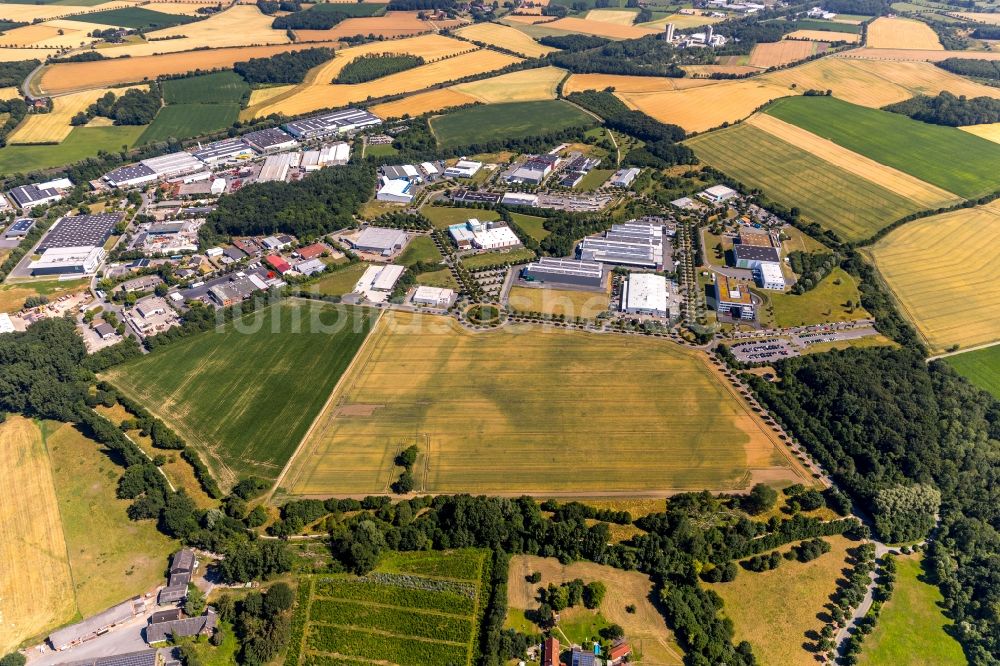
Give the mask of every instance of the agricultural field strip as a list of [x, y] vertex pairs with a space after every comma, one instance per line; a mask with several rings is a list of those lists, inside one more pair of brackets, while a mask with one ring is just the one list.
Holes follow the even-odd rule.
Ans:
[[467, 26], [455, 31], [456, 35], [466, 39], [504, 48], [527, 57], [540, 57], [557, 49], [540, 44], [521, 31], [506, 25], [494, 23], [478, 23]]
[[8, 144], [58, 143], [66, 139], [74, 128], [69, 122], [77, 113], [81, 112], [108, 92], [112, 92], [120, 96], [130, 89], [148, 90], [148, 85], [138, 85], [116, 89], [102, 88], [75, 93], [53, 98], [53, 110], [47, 114], [29, 114], [7, 138]]
[[749, 119], [747, 123], [822, 159], [928, 208], [936, 208], [961, 201], [961, 197], [896, 169], [859, 154], [801, 128], [767, 114], [756, 114]]
[[462, 95], [466, 95], [486, 104], [497, 104], [509, 102], [555, 99], [559, 82], [566, 76], [567, 70], [549, 66], [513, 72], [493, 77], [465, 83], [450, 87], [449, 89]]
[[461, 106], [478, 101], [474, 98], [457, 91], [452, 88], [441, 88], [417, 93], [401, 99], [372, 106], [369, 110], [373, 113], [383, 118], [399, 118], [406, 114], [417, 116], [430, 112], [443, 110], [452, 107]]
[[872, 48], [944, 50], [937, 35], [929, 25], [914, 19], [881, 17], [869, 24], [867, 32], [867, 45]]

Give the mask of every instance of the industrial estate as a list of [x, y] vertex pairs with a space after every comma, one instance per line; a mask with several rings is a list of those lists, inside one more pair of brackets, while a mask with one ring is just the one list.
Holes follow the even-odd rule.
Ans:
[[0, 0], [0, 555], [0, 666], [614, 666], [959, 665], [1000, 664], [1000, 306], [991, 289], [1000, 252], [1000, 6], [991, 0], [760, 0], [325, 0]]

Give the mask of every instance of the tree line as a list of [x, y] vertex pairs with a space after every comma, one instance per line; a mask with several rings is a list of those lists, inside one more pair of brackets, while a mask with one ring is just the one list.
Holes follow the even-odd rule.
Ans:
[[936, 96], [919, 95], [909, 99], [883, 107], [883, 110], [901, 114], [925, 123], [955, 127], [1000, 122], [1000, 100], [984, 96], [969, 98], [963, 95], [958, 97], [948, 91], [943, 91]]
[[[679, 65], [712, 63], [715, 54], [709, 49], [680, 49], [654, 35], [637, 39], [608, 42], [588, 49], [552, 52], [545, 58], [553, 64], [576, 73], [597, 73], [681, 78], [686, 75]], [[581, 45], [585, 40], [572, 40], [570, 45]]]
[[377, 54], [372, 53], [359, 56], [344, 66], [332, 83], [351, 84], [362, 83], [414, 68], [425, 64], [424, 58], [416, 55], [385, 53]]
[[327, 61], [333, 57], [334, 49], [323, 47], [316, 47], [293, 52], [282, 52], [269, 57], [253, 58], [247, 61], [240, 61], [235, 63], [233, 69], [250, 84], [273, 83], [301, 83], [309, 70]]

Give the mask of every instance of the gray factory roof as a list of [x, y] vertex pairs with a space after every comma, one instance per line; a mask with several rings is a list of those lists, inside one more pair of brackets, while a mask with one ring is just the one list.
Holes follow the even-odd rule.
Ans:
[[114, 228], [124, 217], [122, 213], [102, 213], [93, 215], [67, 216], [58, 221], [54, 229], [49, 232], [38, 246], [38, 251], [42, 252], [51, 248], [94, 246], [102, 246], [110, 236]]
[[130, 182], [134, 180], [155, 176], [155, 171], [151, 168], [142, 163], [129, 165], [123, 166], [113, 170], [105, 175], [103, 178], [113, 185]]
[[381, 124], [382, 120], [367, 111], [352, 108], [320, 114], [284, 124], [285, 129], [296, 136], [313, 136], [322, 135], [362, 126]]
[[772, 262], [780, 262], [780, 257], [778, 252], [775, 248], [743, 244], [737, 244], [733, 246], [734, 257], [737, 261], [744, 260], [749, 261]]
[[242, 140], [248, 144], [259, 150], [265, 150], [271, 147], [294, 141], [294, 137], [279, 128], [270, 128], [256, 131], [243, 135]]
[[58, 191], [54, 189], [45, 189], [39, 188], [36, 184], [22, 186], [16, 187], [10, 190], [10, 194], [17, 204], [22, 207], [27, 204], [31, 204], [35, 202], [59, 195]]
[[604, 272], [601, 263], [571, 259], [542, 257], [538, 261], [527, 264], [526, 268], [529, 272], [540, 271], [555, 275], [568, 275], [592, 278], [600, 278]]
[[144, 650], [110, 656], [93, 658], [71, 662], [67, 662], [64, 666], [155, 666], [157, 649], [148, 649]]
[[662, 263], [662, 252], [659, 247], [646, 243], [625, 242], [603, 238], [586, 238], [580, 245], [581, 260], [652, 267]]
[[244, 154], [251, 150], [249, 146], [240, 138], [229, 138], [207, 144], [191, 153], [197, 158], [203, 161], [211, 161], [219, 159], [229, 158], [240, 154]]
[[361, 248], [374, 248], [382, 251], [391, 250], [397, 246], [406, 242], [406, 233], [400, 230], [375, 227], [366, 227], [358, 236], [354, 243], [355, 246]]

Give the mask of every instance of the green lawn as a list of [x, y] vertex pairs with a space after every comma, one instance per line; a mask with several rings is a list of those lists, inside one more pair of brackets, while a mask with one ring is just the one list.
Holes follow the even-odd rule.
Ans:
[[330, 274], [326, 274], [313, 284], [308, 287], [310, 291], [314, 290], [320, 294], [332, 296], [342, 296], [352, 292], [356, 284], [367, 268], [369, 264], [359, 262]]
[[832, 97], [791, 97], [776, 101], [766, 113], [798, 126], [851, 150], [966, 198], [976, 198], [1000, 188], [1000, 145], [955, 128], [928, 124], [913, 120], [903, 115], [857, 106]]
[[134, 29], [153, 30], [193, 22], [197, 18], [180, 14], [169, 14], [150, 10], [139, 7], [124, 7], [124, 8], [108, 10], [74, 16], [74, 20], [90, 23], [115, 26]]
[[989, 392], [1000, 400], [1000, 345], [965, 353], [945, 358], [947, 363], [977, 386]]
[[512, 220], [527, 234], [536, 240], [541, 241], [551, 233], [543, 227], [546, 218], [518, 213], [511, 213]]
[[192, 645], [201, 666], [237, 666], [236, 658], [240, 647], [231, 624], [223, 620], [219, 622], [218, 629], [222, 637], [222, 643], [218, 646], [211, 645], [208, 638], [204, 636], [194, 639], [189, 637], [178, 640], [179, 645]]
[[538, 101], [474, 106], [435, 117], [429, 123], [441, 146], [462, 146], [479, 143], [483, 140], [483, 128], [488, 127], [493, 135], [512, 139], [545, 134], [573, 127], [592, 127], [597, 123], [592, 117], [576, 107], [558, 100]]
[[365, 152], [365, 156], [370, 156], [374, 157], [396, 155], [399, 151], [391, 144], [370, 144], [366, 146]]
[[206, 461], [225, 488], [241, 477], [252, 474], [269, 479], [276, 478], [366, 337], [375, 319], [374, 310], [296, 300], [286, 300], [218, 329], [191, 337], [108, 371], [106, 378], [167, 422], [193, 446], [205, 453]]
[[162, 84], [164, 101], [168, 104], [192, 104], [196, 103], [209, 104], [240, 103], [249, 93], [250, 87], [243, 78], [231, 70], [207, 74], [168, 80]]
[[494, 211], [485, 209], [461, 208], [426, 206], [419, 211], [432, 222], [435, 228], [446, 228], [451, 225], [463, 223], [472, 217], [484, 221], [490, 221], [500, 219], [500, 215]]
[[505, 262], [513, 264], [524, 263], [535, 259], [535, 253], [527, 248], [519, 248], [504, 252], [502, 251], [489, 252], [474, 255], [462, 258], [462, 264], [468, 268], [473, 269]]
[[[826, 31], [856, 34], [861, 34], [861, 26], [856, 24], [841, 23], [834, 21], [810, 19], [802, 19], [794, 22], [797, 30], [809, 30]], [[831, 35], [830, 40], [836, 40], [837, 36]]]
[[143, 144], [165, 140], [171, 137], [178, 139], [185, 139], [211, 133], [230, 127], [238, 118], [240, 107], [238, 103], [227, 104], [171, 104], [162, 109], [140, 138], [139, 143]]
[[27, 173], [37, 170], [65, 166], [96, 155], [100, 151], [112, 152], [121, 150], [123, 146], [132, 147], [147, 127], [141, 126], [119, 126], [115, 127], [96, 127], [92, 128], [76, 127], [62, 143], [49, 145], [10, 145], [0, 148], [0, 175], [8, 175], [16, 173]]
[[859, 662], [861, 666], [959, 666], [967, 663], [961, 645], [945, 632], [945, 627], [951, 623], [940, 610], [943, 596], [937, 587], [921, 580], [923, 572], [919, 556], [897, 557], [897, 577], [891, 599], [883, 606], [875, 629], [864, 641]]
[[922, 205], [817, 157], [751, 125], [743, 124], [701, 135], [687, 142], [701, 160], [749, 186], [761, 189], [771, 199], [788, 207], [798, 207], [805, 222], [814, 222], [834, 231], [844, 240], [853, 241], [867, 238], [883, 227], [900, 218], [923, 209]]
[[[860, 297], [854, 278], [837, 266], [816, 288], [799, 295], [769, 291], [762, 292], [769, 297], [774, 310], [775, 325], [782, 327], [806, 325], [862, 319], [870, 315], [858, 305]], [[853, 310], [844, 306], [849, 299], [854, 305]]]
[[582, 179], [575, 189], [588, 191], [595, 190], [606, 182], [615, 172], [613, 169], [593, 169]]
[[409, 267], [418, 262], [440, 262], [443, 258], [440, 252], [432, 239], [428, 236], [418, 236], [413, 238], [399, 257], [396, 263]]
[[433, 287], [446, 288], [458, 291], [460, 287], [453, 275], [450, 269], [445, 268], [441, 270], [424, 273], [417, 276], [416, 283], [420, 285], [424, 285]]

